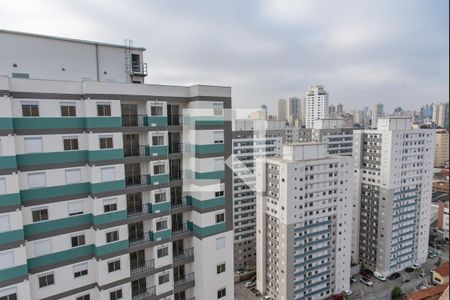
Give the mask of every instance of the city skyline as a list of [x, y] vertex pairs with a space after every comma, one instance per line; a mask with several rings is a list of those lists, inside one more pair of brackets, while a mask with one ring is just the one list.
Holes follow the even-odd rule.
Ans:
[[[0, 28], [14, 30], [94, 40], [121, 44], [124, 39], [129, 38], [148, 49], [149, 77], [147, 83], [166, 83], [188, 85], [199, 83], [232, 86], [233, 108], [256, 107], [266, 103], [270, 115], [276, 111], [276, 102], [279, 98], [302, 97], [310, 85], [323, 84], [330, 93], [330, 104], [342, 103], [345, 108], [371, 106], [381, 101], [388, 112], [399, 106], [406, 110], [417, 109], [424, 103], [448, 102], [448, 2], [401, 1], [392, 3], [381, 1], [362, 4], [351, 1], [337, 4], [319, 1], [285, 5], [270, 1], [252, 2], [237, 6], [232, 2], [213, 4], [202, 1], [194, 4], [177, 3], [178, 10], [173, 10], [174, 2], [154, 3], [129, 2], [112, 6], [102, 5], [103, 1], [70, 3], [62, 2], [55, 3], [44, 1], [38, 4], [25, 1], [18, 3], [4, 3], [0, 12]], [[24, 17], [19, 19], [14, 17], [19, 12]], [[117, 25], [111, 30], [111, 21]]]

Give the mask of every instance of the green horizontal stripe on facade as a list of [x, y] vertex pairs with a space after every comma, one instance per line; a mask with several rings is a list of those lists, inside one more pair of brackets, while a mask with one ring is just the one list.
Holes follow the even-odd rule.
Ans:
[[217, 180], [224, 179], [225, 175], [224, 176], [224, 171], [212, 171], [210, 172], [195, 172], [195, 179], [204, 180]]
[[201, 209], [206, 209], [215, 207], [219, 207], [225, 205], [225, 197], [219, 197], [211, 199], [204, 200], [200, 200], [195, 198], [191, 196], [189, 196], [188, 201], [190, 201], [191, 205], [194, 207]]
[[115, 181], [103, 182], [99, 183], [91, 184], [91, 193], [95, 194], [125, 189], [125, 181], [123, 180], [117, 180]]
[[24, 231], [21, 229], [17, 229], [19, 230], [14, 230], [0, 233], [0, 245], [5, 244], [6, 244], [22, 240], [24, 240]]
[[224, 144], [208, 144], [200, 145], [196, 144], [195, 147], [195, 153], [198, 154], [204, 154], [219, 153], [223, 153], [224, 151]]
[[21, 265], [1, 270], [0, 271], [0, 282], [10, 280], [17, 278], [26, 276], [28, 274], [28, 270], [27, 265]]
[[25, 236], [28, 237], [35, 234], [50, 232], [54, 231], [73, 227], [77, 227], [91, 224], [92, 218], [92, 214], [81, 214], [83, 215], [70, 216], [70, 217], [47, 221], [24, 225]]
[[171, 206], [169, 202], [165, 202], [161, 203], [151, 204], [150, 208], [150, 212], [155, 213], [167, 211], [169, 211]]
[[11, 206], [20, 205], [21, 203], [20, 193], [15, 193], [13, 194], [8, 194], [0, 195], [0, 207], [4, 207]]
[[146, 154], [150, 156], [166, 156], [168, 153], [168, 146], [150, 146], [146, 148]]
[[123, 211], [119, 211], [97, 215], [92, 216], [92, 224], [95, 225], [101, 225], [103, 224], [115, 222], [128, 219], [127, 218], [127, 211], [125, 210], [121, 210]]
[[88, 151], [87, 154], [87, 158], [89, 162], [97, 162], [105, 160], [118, 160], [123, 158], [124, 154], [123, 149], [110, 149], [106, 150], [102, 150]]
[[16, 169], [17, 167], [16, 159], [15, 156], [0, 156], [0, 169]]
[[86, 128], [90, 129], [99, 128], [117, 128], [122, 126], [121, 121], [121, 117], [85, 117], [87, 118], [79, 117], [25, 117], [21, 118], [13, 118], [13, 127], [15, 130], [46, 129], [82, 129]]
[[222, 126], [224, 125], [224, 121], [223, 119], [221, 120], [196, 120], [195, 123], [196, 126]]
[[152, 231], [148, 234], [150, 234], [150, 239], [154, 241], [156, 241], [168, 239], [171, 237], [171, 230], [169, 229], [165, 230], [163, 230], [155, 232]]
[[144, 125], [152, 127], [152, 126], [159, 127], [163, 126], [167, 126], [168, 122], [167, 120], [168, 120], [167, 116], [145, 116], [144, 119]]
[[0, 117], [0, 130], [12, 130], [13, 128], [13, 123], [12, 118], [10, 118]]
[[120, 241], [114, 242], [99, 246], [95, 248], [95, 256], [101, 256], [128, 249], [129, 245], [129, 244], [128, 240], [122, 240]]
[[32, 201], [50, 198], [71, 195], [82, 194], [89, 193], [90, 189], [90, 183], [87, 182], [85, 183], [72, 184], [48, 187], [23, 190], [20, 191], [22, 202]]
[[31, 269], [48, 266], [68, 260], [75, 259], [80, 257], [89, 256], [93, 256], [95, 251], [94, 248], [96, 247], [93, 245], [87, 245], [85, 246], [77, 247], [66, 250], [28, 259], [28, 268]]
[[151, 175], [151, 184], [164, 184], [169, 183], [169, 175], [167, 174], [161, 174], [159, 175]]
[[204, 227], [197, 226], [197, 225], [191, 222], [188, 222], [188, 227], [196, 234], [202, 237], [204, 237], [216, 234], [225, 231], [226, 225], [225, 227], [225, 223], [216, 224]]

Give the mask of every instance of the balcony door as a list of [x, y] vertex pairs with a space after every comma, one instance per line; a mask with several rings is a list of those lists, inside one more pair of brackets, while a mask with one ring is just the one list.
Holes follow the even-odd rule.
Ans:
[[180, 180], [182, 177], [182, 171], [181, 160], [179, 159], [171, 159], [170, 161], [169, 159], [170, 171], [170, 179], [173, 180]]
[[128, 224], [129, 240], [132, 242], [144, 239], [144, 235], [143, 224], [142, 222], [136, 222], [138, 223], [134, 223]]
[[175, 231], [179, 231], [183, 230], [183, 214], [181, 213], [177, 214], [172, 215], [172, 230]]
[[124, 155], [125, 157], [134, 156], [139, 156], [140, 152], [139, 151], [139, 134], [124, 134], [123, 136], [124, 150]]
[[140, 250], [140, 251], [130, 253], [130, 264], [132, 268], [135, 267], [140, 267], [144, 265], [145, 265], [145, 254], [144, 250]]
[[147, 289], [146, 280], [146, 278], [145, 277], [140, 279], [132, 281], [132, 296], [134, 297], [145, 293]]
[[170, 154], [175, 153], [180, 153], [181, 151], [181, 137], [180, 132], [169, 132], [168, 138], [169, 136], [169, 152]]
[[185, 270], [184, 265], [180, 265], [180, 266], [173, 268], [174, 278], [174, 282], [185, 279]]
[[125, 177], [127, 186], [140, 185], [141, 183], [141, 176], [140, 163], [135, 163], [131, 164], [125, 164]]
[[138, 126], [138, 108], [137, 104], [121, 104], [122, 122], [123, 126]]
[[178, 105], [169, 105], [171, 104], [167, 105], [168, 124], [168, 125], [172, 126], [176, 126], [180, 125], [181, 122], [180, 121], [181, 118], [180, 113], [180, 106]]
[[137, 193], [133, 194], [129, 194], [126, 196], [127, 200], [127, 210], [130, 215], [140, 213], [143, 211], [142, 197], [141, 193]]
[[179, 240], [173, 241], [172, 245], [173, 249], [173, 257], [177, 257], [177, 256], [185, 254], [184, 253], [184, 244], [183, 239], [181, 239]]
[[178, 186], [180, 187], [172, 187], [171, 190], [171, 205], [172, 207], [176, 206], [175, 207], [182, 204], [182, 187]]

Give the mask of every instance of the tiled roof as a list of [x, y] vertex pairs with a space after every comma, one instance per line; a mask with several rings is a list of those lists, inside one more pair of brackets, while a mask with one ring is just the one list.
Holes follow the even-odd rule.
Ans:
[[443, 263], [433, 271], [437, 272], [440, 276], [445, 277], [449, 276], [449, 262], [447, 261]]
[[422, 290], [421, 290], [414, 292], [408, 294], [407, 297], [408, 300], [430, 300], [439, 299], [440, 295], [445, 291], [448, 286], [448, 282], [447, 284], [435, 286]]

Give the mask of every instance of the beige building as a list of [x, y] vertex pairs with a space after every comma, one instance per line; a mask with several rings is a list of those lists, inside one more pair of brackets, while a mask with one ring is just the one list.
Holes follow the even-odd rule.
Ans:
[[449, 160], [449, 134], [447, 130], [438, 130], [436, 131], [435, 148], [435, 153], [434, 166], [437, 167], [441, 167], [445, 166], [445, 162]]

